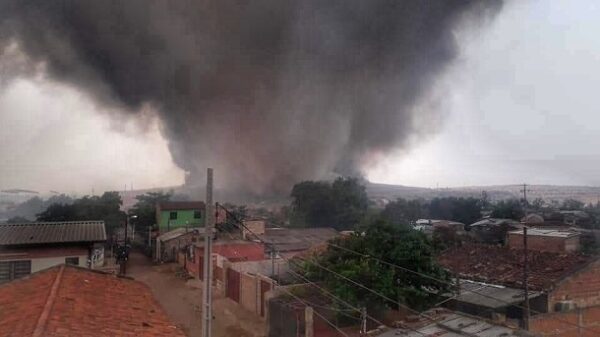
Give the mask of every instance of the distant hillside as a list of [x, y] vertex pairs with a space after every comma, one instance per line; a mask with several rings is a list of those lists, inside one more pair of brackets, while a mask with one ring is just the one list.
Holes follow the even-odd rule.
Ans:
[[[450, 196], [461, 197], [480, 197], [484, 190], [492, 201], [513, 198], [520, 198], [522, 195], [522, 185], [510, 185], [478, 186], [454, 188], [441, 188], [437, 189], [431, 188], [410, 187], [408, 186], [367, 183], [367, 191], [371, 199], [383, 199], [393, 200], [399, 197], [409, 199], [419, 198], [430, 199], [437, 197], [446, 197]], [[544, 185], [527, 185], [527, 191], [528, 199], [542, 198], [547, 201], [554, 200], [561, 201], [565, 199], [576, 199], [588, 203], [596, 203], [600, 197], [600, 187], [584, 186], [566, 186]]]

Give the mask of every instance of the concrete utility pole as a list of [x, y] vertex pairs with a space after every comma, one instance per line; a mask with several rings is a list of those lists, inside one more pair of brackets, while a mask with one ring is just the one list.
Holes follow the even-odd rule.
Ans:
[[212, 236], [214, 225], [213, 198], [213, 169], [208, 167], [207, 172], [206, 197], [205, 222], [204, 260], [203, 269], [203, 311], [202, 309], [203, 316], [202, 337], [211, 337], [212, 309], [212, 298], [211, 294], [212, 280]]
[[305, 337], [314, 337], [314, 327], [313, 312], [313, 308], [309, 306], [305, 306]]
[[366, 337], [367, 335], [367, 311], [366, 307], [362, 307], [361, 310], [361, 327], [360, 336], [362, 337]]
[[528, 254], [528, 250], [527, 241], [528, 243], [527, 234], [527, 227], [523, 227], [523, 236], [524, 258], [524, 273], [523, 271], [524, 279], [524, 300], [525, 298], [523, 317], [523, 326], [526, 331], [529, 331], [529, 326], [530, 308], [528, 292], [528, 279], [529, 267]]

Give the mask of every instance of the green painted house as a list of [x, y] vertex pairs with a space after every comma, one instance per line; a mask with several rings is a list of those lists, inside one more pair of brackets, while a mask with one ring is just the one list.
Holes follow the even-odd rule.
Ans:
[[194, 201], [186, 201], [184, 202], [161, 202], [156, 205], [156, 222], [158, 225], [160, 233], [167, 232], [174, 229], [184, 227], [199, 227], [204, 226], [205, 210], [205, 206], [204, 202]]

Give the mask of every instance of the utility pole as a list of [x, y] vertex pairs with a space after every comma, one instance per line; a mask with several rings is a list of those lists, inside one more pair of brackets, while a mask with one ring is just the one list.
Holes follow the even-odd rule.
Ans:
[[527, 215], [527, 204], [528, 206], [527, 199], [527, 193], [529, 190], [527, 188], [527, 184], [523, 184], [523, 189], [521, 191], [523, 194], [523, 207], [525, 210], [525, 215]]
[[528, 288], [528, 277], [529, 267], [528, 254], [528, 250], [527, 241], [528, 243], [527, 234], [527, 227], [523, 227], [523, 236], [524, 258], [524, 273], [523, 271], [524, 279], [524, 300], [525, 298], [523, 317], [523, 325], [525, 330], [528, 331], [529, 329], [530, 305], [529, 303]]
[[202, 311], [203, 315], [202, 333], [202, 337], [211, 337], [212, 309], [212, 298], [211, 294], [212, 278], [212, 237], [214, 224], [213, 201], [213, 169], [208, 167], [207, 172], [205, 222], [204, 243], [203, 286], [203, 307]]
[[361, 310], [361, 325], [360, 336], [362, 337], [366, 337], [367, 335], [367, 311], [366, 307], [362, 307]]

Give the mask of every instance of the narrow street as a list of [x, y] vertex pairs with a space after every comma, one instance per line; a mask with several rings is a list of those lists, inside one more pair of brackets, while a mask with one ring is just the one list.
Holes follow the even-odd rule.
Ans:
[[[138, 252], [132, 252], [128, 264], [127, 275], [148, 285], [151, 289], [155, 297], [164, 309], [171, 320], [185, 331], [189, 337], [201, 337], [202, 317], [201, 310], [202, 294], [201, 283], [195, 280], [187, 281], [176, 275], [177, 264], [153, 265], [150, 259]], [[218, 337], [260, 337], [265, 336], [265, 323], [258, 317], [242, 308], [234, 302], [213, 291], [213, 336]]]

